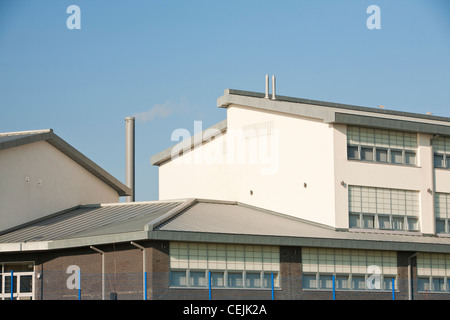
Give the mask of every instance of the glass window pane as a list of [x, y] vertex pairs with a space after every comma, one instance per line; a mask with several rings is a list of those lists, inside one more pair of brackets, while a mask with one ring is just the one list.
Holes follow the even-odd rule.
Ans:
[[418, 291], [430, 291], [431, 287], [430, 285], [429, 278], [418, 278]]
[[373, 161], [374, 159], [373, 148], [368, 148], [362, 147], [361, 150], [361, 159], [364, 160], [369, 161]]
[[388, 159], [387, 154], [387, 150], [383, 149], [377, 149], [376, 152], [376, 161], [379, 162], [387, 162]]
[[214, 287], [224, 287], [225, 283], [224, 282], [224, 272], [211, 272], [211, 286]]
[[415, 165], [416, 163], [416, 153], [414, 152], [405, 152], [405, 163], [411, 165]]
[[348, 146], [347, 151], [348, 160], [349, 159], [359, 159], [358, 152], [358, 147], [352, 146]]
[[363, 215], [363, 228], [374, 228], [375, 226], [375, 217], [372, 215]]
[[260, 273], [253, 273], [247, 272], [246, 275], [246, 287], [254, 288], [261, 287], [261, 277]]
[[[11, 293], [11, 276], [5, 276], [5, 285], [4, 292], [7, 293]], [[17, 291], [17, 276], [13, 276], [13, 293], [16, 293]]]
[[205, 271], [190, 271], [190, 277], [189, 282], [190, 286], [197, 287], [203, 287], [207, 286], [206, 276], [205, 275]]
[[[392, 290], [392, 280], [396, 278], [392, 277], [384, 277], [383, 280], [383, 289], [386, 290]], [[394, 284], [395, 286], [395, 283]]]
[[11, 272], [9, 271], [18, 272], [26, 272], [33, 271], [33, 265], [32, 263], [26, 264], [28, 263], [23, 264], [25, 263], [18, 264], [20, 263], [15, 263], [13, 264], [5, 264], [4, 267], [4, 272]]
[[350, 228], [360, 228], [360, 214], [350, 214], [349, 225]]
[[243, 276], [242, 272], [229, 272], [228, 275], [228, 286], [231, 287], [243, 287]]
[[355, 290], [365, 290], [366, 288], [365, 277], [363, 276], [357, 276], [353, 275], [352, 278], [352, 288]]
[[332, 275], [319, 275], [319, 288], [322, 289], [332, 289], [333, 285], [333, 282]]
[[418, 220], [417, 218], [413, 218], [409, 217], [407, 218], [408, 226], [408, 230], [411, 231], [418, 231], [419, 227], [418, 224]]
[[[263, 287], [266, 288], [271, 288], [272, 286], [272, 274], [270, 273], [264, 273], [263, 276]], [[274, 287], [277, 287], [278, 279], [278, 273], [274, 273], [274, 278], [273, 283], [274, 281]]]
[[186, 275], [186, 271], [171, 271], [171, 285], [174, 286], [187, 286]]
[[32, 291], [32, 276], [30, 275], [21, 275], [20, 278], [20, 292], [23, 293], [31, 293]]
[[436, 219], [436, 233], [444, 233], [446, 232], [445, 227], [445, 220], [443, 219]]
[[445, 289], [445, 283], [444, 278], [433, 278], [432, 281], [432, 291], [444, 291]]
[[303, 278], [303, 288], [308, 289], [316, 289], [317, 287], [316, 275], [304, 275]]
[[394, 163], [400, 164], [404, 162], [403, 161], [402, 151], [396, 150], [391, 150], [391, 162]]
[[379, 215], [378, 218], [379, 228], [382, 229], [391, 229], [391, 227], [390, 216], [386, 215]]
[[438, 168], [443, 168], [444, 166], [444, 156], [440, 154], [434, 154], [434, 166]]
[[393, 219], [393, 229], [396, 230], [404, 230], [404, 217], [398, 217], [394, 216]]
[[336, 289], [350, 289], [349, 276], [337, 275], [336, 278]]

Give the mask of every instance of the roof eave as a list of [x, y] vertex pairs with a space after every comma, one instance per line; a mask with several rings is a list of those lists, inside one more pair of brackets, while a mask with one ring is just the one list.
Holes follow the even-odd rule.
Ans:
[[226, 89], [223, 96], [217, 98], [217, 106], [220, 108], [227, 108], [231, 106], [239, 106], [248, 107], [270, 112], [275, 112], [315, 119], [330, 124], [339, 124], [365, 126], [430, 134], [450, 135], [450, 118], [437, 116], [391, 110], [387, 109], [366, 107], [344, 104], [333, 103], [321, 101], [281, 96], [277, 96], [276, 100], [266, 99], [263, 93], [252, 92], [230, 89]]

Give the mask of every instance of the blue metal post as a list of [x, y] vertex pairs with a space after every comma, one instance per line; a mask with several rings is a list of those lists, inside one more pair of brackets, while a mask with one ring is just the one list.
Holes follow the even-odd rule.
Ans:
[[212, 300], [211, 287], [212, 286], [211, 283], [211, 273], [210, 270], [208, 274], [209, 280], [209, 300]]
[[147, 300], [147, 272], [144, 272], [144, 300]]
[[78, 273], [79, 278], [78, 281], [78, 300], [81, 300], [81, 270], [79, 270]]
[[11, 286], [11, 300], [13, 300], [14, 284], [14, 274], [12, 269], [11, 272], [11, 282], [10, 280]]
[[395, 300], [395, 278], [392, 278], [392, 300]]
[[272, 300], [274, 300], [274, 275], [272, 272], [271, 276], [271, 280], [272, 296]]
[[332, 278], [333, 292], [333, 300], [335, 300], [335, 275], [333, 275]]

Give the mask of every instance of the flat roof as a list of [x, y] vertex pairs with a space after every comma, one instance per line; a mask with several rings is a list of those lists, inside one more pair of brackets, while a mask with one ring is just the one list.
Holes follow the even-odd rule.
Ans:
[[[226, 89], [223, 96], [217, 98], [217, 107], [222, 108], [226, 108], [232, 105], [248, 107], [265, 111], [282, 113], [310, 118], [323, 121], [325, 123], [329, 123], [371, 127], [385, 129], [450, 136], [450, 118], [433, 115], [399, 111], [383, 108], [368, 107], [322, 101], [277, 95], [275, 100], [265, 98], [265, 93], [255, 92], [231, 89]], [[199, 138], [212, 129], [217, 129], [221, 132], [226, 132], [227, 128], [227, 120], [225, 119], [191, 138], [191, 141], [183, 141], [178, 143], [151, 157], [151, 164], [158, 166], [163, 164], [171, 159], [172, 151], [184, 147], [184, 150], [191, 150], [198, 145]]]
[[447, 122], [450, 126], [450, 118], [428, 114], [424, 114], [400, 111], [390, 109], [361, 106], [339, 103], [308, 99], [277, 95], [275, 100], [265, 98], [265, 94], [263, 93], [232, 89], [224, 89], [224, 95], [217, 100], [218, 107], [225, 107], [235, 102], [227, 99], [227, 96], [233, 95], [234, 96], [249, 97], [261, 99], [261, 98], [268, 102], [286, 102], [311, 105], [352, 111], [360, 111], [383, 115], [390, 115], [414, 118], [425, 120], [431, 120]]
[[95, 163], [72, 146], [54, 133], [52, 129], [45, 129], [43, 130], [25, 131], [4, 133], [0, 133], [0, 151], [7, 149], [40, 141], [45, 141], [66, 155], [89, 172], [116, 191], [121, 196], [128, 196], [133, 194], [133, 191]]

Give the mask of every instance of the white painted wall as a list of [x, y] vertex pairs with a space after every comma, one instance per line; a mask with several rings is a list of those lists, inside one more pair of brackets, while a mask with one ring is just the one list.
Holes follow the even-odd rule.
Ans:
[[44, 141], [37, 142], [0, 151], [0, 230], [4, 230], [23, 223], [81, 204], [119, 202], [119, 196], [115, 191], [51, 145]]
[[[178, 161], [190, 155], [190, 159], [205, 159], [200, 154], [203, 150], [207, 155], [214, 149], [219, 149], [223, 146], [227, 146], [226, 152], [222, 151], [222, 164], [208, 164], [204, 161], [191, 164], [172, 161], [160, 166], [159, 174], [160, 184], [160, 200], [188, 197], [206, 198], [237, 201], [321, 223], [334, 225], [335, 211], [333, 175], [334, 174], [333, 127], [320, 121], [274, 112], [261, 111], [241, 106], [230, 105], [227, 109], [227, 134], [192, 152], [184, 154]], [[246, 139], [239, 133], [250, 131], [260, 134]], [[258, 156], [254, 159], [246, 152], [251, 146]], [[271, 147], [264, 147], [265, 142]]]

